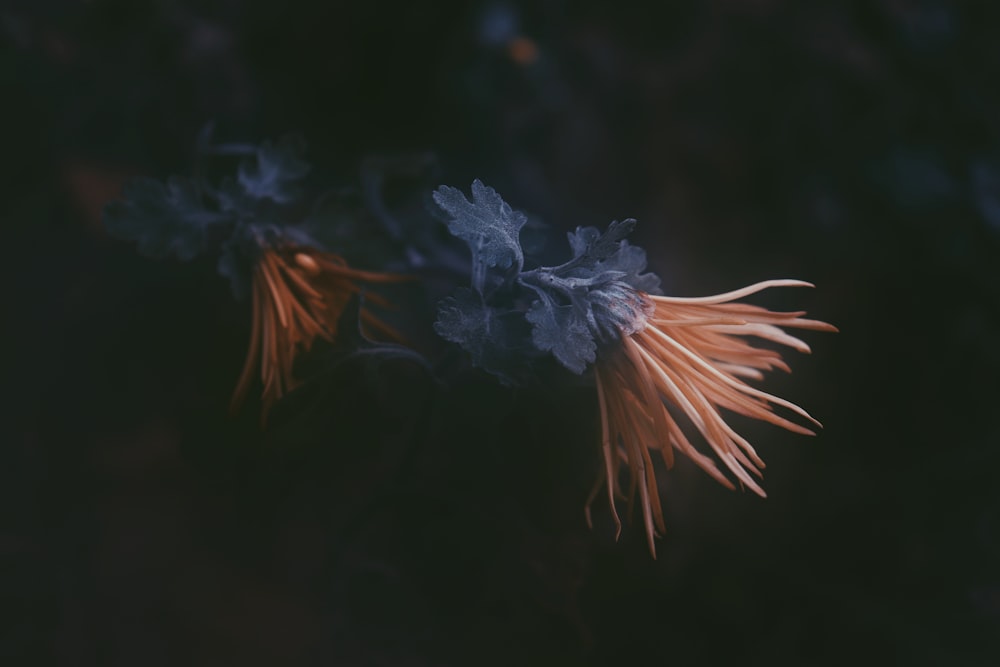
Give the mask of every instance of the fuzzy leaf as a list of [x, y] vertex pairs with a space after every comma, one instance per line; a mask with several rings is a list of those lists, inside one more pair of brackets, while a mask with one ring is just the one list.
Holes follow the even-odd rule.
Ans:
[[160, 260], [172, 255], [183, 261], [191, 260], [205, 249], [208, 226], [230, 220], [227, 215], [206, 209], [194, 183], [187, 179], [175, 177], [164, 183], [149, 178], [139, 178], [127, 183], [123, 191], [123, 199], [109, 204], [104, 211], [104, 225], [109, 234], [121, 239], [136, 242], [140, 253]]
[[644, 272], [647, 266], [647, 256], [645, 250], [639, 247], [629, 245], [627, 241], [622, 240], [618, 250], [606, 259], [598, 263], [598, 268], [602, 271], [608, 271], [619, 272], [623, 274], [619, 279], [637, 289], [647, 293], [656, 294], [661, 293], [659, 276], [651, 272]]
[[576, 232], [569, 232], [568, 239], [576, 261], [571, 264], [572, 268], [570, 275], [579, 278], [596, 275], [605, 272], [620, 272], [621, 276], [614, 277], [637, 289], [648, 293], [657, 294], [661, 293], [659, 277], [653, 273], [643, 273], [647, 265], [647, 256], [643, 249], [629, 244], [624, 237], [634, 229], [635, 220], [630, 219], [621, 222], [613, 221], [603, 235], [594, 227], [577, 228]]
[[585, 320], [572, 305], [558, 306], [547, 299], [538, 299], [524, 317], [533, 324], [532, 340], [536, 347], [543, 351], [551, 352], [562, 365], [577, 374], [583, 373], [589, 363], [593, 363], [596, 357], [596, 344]]
[[459, 288], [453, 295], [441, 301], [437, 320], [434, 325], [435, 332], [447, 340], [457, 343], [470, 354], [474, 366], [481, 368], [497, 376], [506, 383], [513, 383], [516, 372], [524, 363], [526, 353], [530, 353], [530, 344], [526, 341], [527, 330], [522, 313], [506, 311], [486, 305], [478, 293], [468, 288]]
[[295, 201], [301, 194], [299, 183], [310, 170], [310, 165], [300, 158], [304, 148], [302, 142], [290, 139], [285, 139], [277, 143], [265, 142], [257, 149], [255, 161], [246, 161], [240, 164], [238, 175], [239, 183], [249, 196], [258, 199], [270, 198], [277, 203], [284, 204]]
[[[634, 219], [613, 223], [603, 235], [594, 227], [579, 228], [567, 236], [575, 258], [558, 267], [542, 268], [520, 274], [519, 282], [535, 291], [542, 301], [535, 303], [527, 318], [536, 325], [532, 340], [539, 349], [552, 352], [562, 364], [578, 373], [594, 358], [588, 345], [594, 345], [596, 340], [607, 342], [635, 332], [645, 323], [648, 307], [640, 292], [659, 293], [659, 278], [653, 273], [642, 273], [646, 267], [646, 254], [641, 248], [631, 246], [622, 238], [634, 228]], [[568, 301], [571, 306], [558, 306]]]
[[590, 226], [586, 227], [579, 227], [573, 232], [568, 232], [567, 235], [574, 259], [583, 256], [587, 251], [597, 240], [601, 235], [600, 231], [595, 227]]
[[525, 214], [513, 210], [500, 196], [497, 192], [477, 179], [472, 183], [472, 200], [467, 199], [460, 189], [441, 185], [433, 194], [434, 202], [450, 216], [448, 226], [451, 233], [467, 242], [472, 250], [475, 261], [487, 267], [507, 268], [516, 263], [520, 267], [523, 262], [523, 255], [519, 240], [519, 232], [527, 220]]
[[575, 258], [581, 258], [585, 264], [604, 260], [618, 251], [622, 242], [634, 229], [636, 222], [635, 218], [625, 220], [611, 222], [605, 232], [601, 233], [594, 227], [579, 228], [574, 232], [568, 234], [570, 244]]

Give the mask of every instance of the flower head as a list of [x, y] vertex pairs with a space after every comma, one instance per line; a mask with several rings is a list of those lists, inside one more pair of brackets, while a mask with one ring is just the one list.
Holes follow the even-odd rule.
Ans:
[[[246, 360], [232, 399], [232, 408], [236, 409], [245, 397], [255, 373], [259, 369], [262, 386], [262, 421], [276, 401], [299, 384], [293, 369], [296, 356], [309, 350], [318, 337], [331, 343], [335, 340], [339, 320], [351, 298], [362, 291], [362, 284], [395, 282], [405, 279], [401, 276], [352, 269], [340, 256], [304, 245], [284, 244], [262, 248], [253, 270], [251, 292], [252, 304], [252, 331]], [[360, 308], [361, 324], [375, 333], [389, 338], [398, 339], [398, 334], [366, 308]], [[376, 294], [366, 292], [366, 301], [383, 306], [388, 305], [385, 299]]]
[[517, 380], [514, 370], [547, 353], [578, 376], [593, 366], [602, 428], [603, 470], [585, 506], [589, 524], [591, 504], [604, 485], [620, 535], [621, 522], [614, 502], [622, 493], [619, 484], [622, 468], [627, 466], [631, 480], [627, 497], [631, 506], [638, 490], [650, 550], [655, 558], [654, 535], [665, 530], [651, 453], [657, 453], [670, 468], [675, 448], [728, 488], [734, 485], [711, 456], [698, 450], [688, 437], [692, 429], [700, 434], [720, 462], [741, 484], [764, 496], [756, 478], [765, 466], [751, 445], [724, 420], [723, 409], [761, 420], [807, 435], [813, 431], [774, 412], [776, 405], [819, 427], [819, 423], [798, 406], [750, 386], [745, 380], [763, 378], [763, 372], [775, 368], [789, 370], [778, 351], [754, 346], [747, 339], [756, 338], [808, 353], [808, 345], [783, 331], [781, 327], [836, 331], [830, 324], [803, 318], [803, 312], [779, 313], [735, 301], [772, 286], [809, 286], [798, 280], [767, 281], [725, 294], [701, 298], [660, 297], [660, 278], [646, 271], [646, 252], [625, 240], [636, 224], [633, 219], [612, 222], [605, 231], [583, 226], [568, 235], [572, 258], [562, 264], [525, 269], [525, 256], [518, 237], [527, 217], [511, 208], [494, 190], [475, 180], [470, 200], [459, 190], [442, 185], [433, 195], [452, 234], [466, 241], [472, 253], [471, 289], [461, 289], [442, 302], [435, 328], [441, 336], [464, 347], [474, 364], [510, 384]]
[[[255, 146], [232, 144], [213, 146], [207, 136], [199, 148], [203, 156], [243, 155], [235, 175], [212, 184], [203, 165], [194, 177], [172, 177], [165, 182], [142, 177], [126, 184], [122, 200], [107, 205], [104, 224], [113, 236], [136, 242], [141, 253], [158, 258], [172, 256], [187, 262], [204, 253], [218, 254], [218, 272], [228, 279], [236, 298], [252, 297], [252, 331], [247, 357], [230, 405], [235, 410], [243, 401], [258, 369], [262, 385], [262, 421], [276, 401], [300, 383], [293, 368], [297, 356], [309, 350], [318, 337], [333, 343], [341, 317], [352, 297], [362, 292], [362, 285], [406, 280], [402, 276], [351, 269], [340, 256], [321, 250], [324, 238], [339, 245], [351, 240], [341, 227], [342, 219], [318, 205], [302, 220], [307, 189], [305, 179], [311, 168], [303, 159], [303, 142], [292, 137]], [[359, 308], [360, 325], [380, 337], [399, 340], [399, 336], [364, 307]], [[384, 306], [388, 303], [377, 294], [366, 293], [367, 302]]]
[[721, 409], [775, 424], [793, 432], [812, 435], [812, 430], [775, 413], [774, 406], [783, 407], [816, 426], [821, 425], [801, 407], [748, 385], [743, 379], [762, 379], [763, 372], [775, 368], [790, 371], [779, 352], [751, 345], [747, 338], [757, 338], [808, 353], [809, 345], [783, 331], [782, 327], [836, 332], [831, 324], [803, 318], [804, 312], [777, 312], [734, 301], [773, 286], [812, 286], [797, 280], [770, 280], [721, 295], [699, 298], [677, 298], [638, 293], [647, 304], [648, 317], [620, 336], [620, 345], [609, 348], [598, 360], [595, 372], [602, 427], [603, 472], [588, 501], [586, 512], [602, 486], [606, 486], [612, 514], [620, 533], [621, 525], [614, 500], [620, 494], [619, 473], [624, 462], [631, 476], [630, 504], [638, 487], [649, 548], [655, 558], [654, 535], [665, 530], [650, 451], [658, 452], [668, 468], [673, 465], [673, 448], [681, 452], [723, 485], [733, 489], [733, 484], [718, 467], [717, 462], [694, 447], [670, 407], [689, 421], [721, 462], [741, 483], [761, 496], [766, 495], [754, 477], [760, 477], [764, 464], [750, 443], [725, 422]]

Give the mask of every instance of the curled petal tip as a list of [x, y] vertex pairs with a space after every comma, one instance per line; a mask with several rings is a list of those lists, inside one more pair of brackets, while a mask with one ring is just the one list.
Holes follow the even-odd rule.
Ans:
[[785, 278], [787, 279], [774, 279], [763, 281], [755, 285], [761, 286], [774, 287], [802, 287], [815, 288], [815, 284], [808, 281], [797, 279]]

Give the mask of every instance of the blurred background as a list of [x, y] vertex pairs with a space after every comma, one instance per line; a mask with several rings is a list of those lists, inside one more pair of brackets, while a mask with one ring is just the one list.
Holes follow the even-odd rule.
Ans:
[[[370, 665], [841, 664], [1000, 665], [1000, 422], [996, 419], [1000, 362], [1000, 11], [989, 3], [912, 0], [817, 1], [719, 0], [668, 3], [508, 2], [24, 1], [8, 0], [0, 9], [0, 85], [5, 133], [0, 214], [4, 227], [3, 405], [0, 488], [0, 660], [7, 665]], [[356, 187], [361, 164], [406, 155], [436, 155], [439, 180], [465, 188], [477, 176], [557, 231], [631, 217], [668, 294], [697, 297], [771, 278], [805, 278], [818, 287], [763, 295], [756, 302], [833, 322], [841, 334], [805, 334], [815, 353], [789, 357], [795, 374], [769, 377], [766, 388], [805, 407], [827, 427], [814, 439], [737, 421], [766, 461], [767, 500], [725, 490], [684, 462], [660, 475], [669, 529], [652, 561], [640, 529], [629, 525], [616, 545], [606, 507], [595, 505], [595, 528], [588, 531], [581, 510], [598, 464], [596, 401], [588, 386], [510, 391], [477, 374], [463, 374], [448, 388], [406, 365], [339, 369], [262, 433], [250, 409], [231, 419], [225, 409], [245, 352], [250, 308], [234, 300], [211, 260], [151, 262], [102, 232], [101, 211], [130, 176], [190, 173], [198, 135], [209, 122], [223, 140], [255, 142], [294, 131], [308, 140], [308, 158], [333, 185]], [[426, 339], [430, 319], [412, 325]]]

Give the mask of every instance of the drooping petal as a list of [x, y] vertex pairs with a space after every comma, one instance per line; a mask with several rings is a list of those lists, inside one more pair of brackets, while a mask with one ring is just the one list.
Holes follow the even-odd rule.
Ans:
[[[361, 283], [384, 283], [405, 280], [402, 276], [354, 270], [340, 256], [306, 247], [264, 248], [254, 269], [252, 295], [252, 330], [245, 363], [231, 401], [231, 409], [235, 411], [245, 398], [256, 370], [259, 370], [262, 387], [262, 421], [266, 421], [267, 414], [276, 401], [300, 383], [294, 373], [294, 362], [299, 355], [309, 351], [317, 338], [332, 342], [336, 339], [339, 321], [351, 298], [361, 292]], [[398, 340], [400, 335], [366, 308], [362, 308], [360, 315], [362, 325], [381, 337]], [[387, 307], [388, 302], [377, 294], [369, 294], [366, 301]]]
[[[622, 348], [604, 353], [596, 368], [602, 423], [602, 445], [605, 469], [589, 498], [587, 513], [601, 486], [606, 484], [613, 514], [620, 533], [620, 521], [613, 504], [619, 492], [619, 458], [626, 462], [630, 475], [630, 505], [638, 487], [649, 548], [655, 558], [654, 536], [664, 530], [657, 486], [649, 450], [659, 450], [668, 466], [672, 463], [671, 448], [676, 448], [723, 485], [735, 488], [715, 463], [719, 461], [744, 486], [762, 497], [766, 495], [754, 477], [761, 477], [764, 463], [750, 443], [726, 422], [723, 410], [768, 422], [797, 433], [813, 435], [813, 431], [774, 412], [774, 407], [784, 408], [819, 427], [819, 422], [797, 405], [747, 384], [746, 379], [760, 380], [771, 369], [790, 370], [777, 350], [756, 347], [748, 341], [758, 339], [807, 353], [811, 350], [805, 342], [783, 331], [783, 327], [837, 332], [831, 324], [803, 318], [804, 312], [774, 312], [758, 306], [731, 302], [770, 287], [813, 286], [798, 280], [770, 280], [712, 297], [684, 298], [639, 295], [651, 305], [650, 316], [629, 335], [622, 335]], [[671, 411], [682, 414], [716, 457], [707, 456], [694, 447]]]

